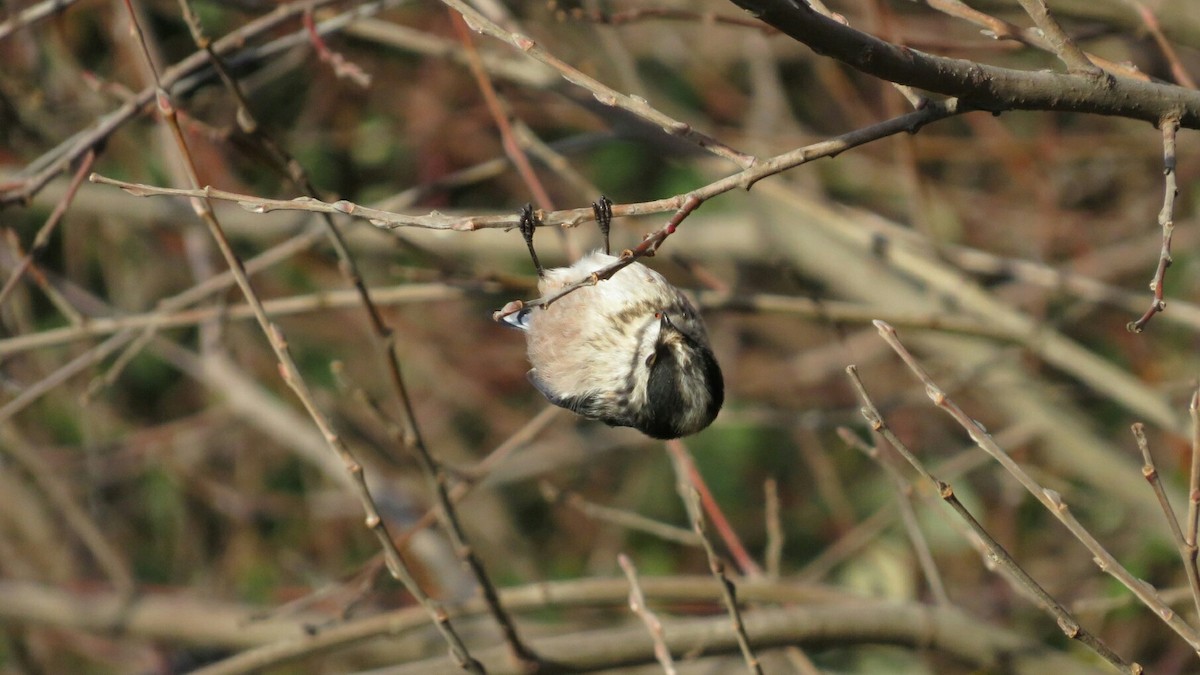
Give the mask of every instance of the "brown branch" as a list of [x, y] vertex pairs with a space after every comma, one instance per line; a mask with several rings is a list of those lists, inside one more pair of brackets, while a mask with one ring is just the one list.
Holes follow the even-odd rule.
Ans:
[[594, 285], [611, 277], [640, 258], [654, 255], [661, 243], [674, 233], [681, 222], [702, 204], [702, 200], [693, 194], [686, 195], [682, 205], [664, 227], [649, 235], [636, 247], [623, 251], [616, 261], [593, 272], [588, 276], [565, 286], [551, 294], [527, 301], [513, 301], [493, 314], [493, 320], [497, 321], [524, 308], [545, 307], [573, 292], [583, 287]]
[[47, 393], [86, 369], [101, 362], [128, 342], [130, 336], [124, 332], [112, 336], [64, 364], [49, 375], [31, 385], [23, 387], [19, 394], [0, 406], [0, 423], [5, 422]]
[[[322, 214], [324, 224], [338, 256], [341, 270], [355, 288], [359, 299], [367, 311], [376, 338], [385, 357], [385, 364], [395, 393], [404, 409], [408, 424], [406, 432], [398, 441], [413, 450], [438, 500], [439, 514], [457, 552], [474, 574], [486, 600], [515, 658], [532, 665], [536, 662], [536, 657], [521, 640], [511, 619], [499, 604], [494, 587], [482, 564], [468, 543], [460, 525], [443, 473], [423, 442], [394, 347], [393, 331], [384, 321], [341, 234], [330, 214]], [[185, 0], [180, 1], [197, 46], [205, 50], [239, 105], [238, 121], [243, 130], [253, 135], [277, 163], [286, 166], [292, 180], [312, 197], [316, 191], [302, 165], [263, 132], [252, 116], [240, 88], [203, 35], [197, 18], [193, 16]], [[369, 77], [338, 54], [331, 52], [320, 38], [313, 21], [311, 12], [304, 12], [304, 24], [312, 42], [323, 60], [331, 63], [338, 75], [350, 77], [363, 86], [369, 85]], [[444, 635], [450, 639], [451, 648], [461, 667], [472, 671], [476, 667], [447, 624]], [[370, 500], [364, 482], [362, 486], [364, 500]]]
[[[509, 457], [512, 453], [528, 444], [546, 428], [558, 415], [563, 409], [553, 405], [547, 405], [542, 410], [474, 466], [458, 472], [460, 479], [449, 491], [449, 498], [456, 503], [487, 478], [493, 469]], [[398, 543], [405, 546], [420, 531], [434, 524], [438, 518], [438, 506], [434, 506], [399, 536]]]
[[757, 577], [762, 575], [761, 569], [748, 552], [736, 532], [725, 517], [719, 505], [716, 501], [682, 441], [674, 438], [665, 444], [674, 467], [682, 480], [686, 479], [688, 485], [696, 491], [704, 510], [708, 515], [726, 547], [737, 564], [741, 573], [751, 577]]
[[127, 598], [132, 598], [136, 590], [136, 583], [128, 562], [122, 554], [107, 538], [93, 517], [77, 500], [67, 479], [41, 452], [20, 436], [14, 425], [0, 425], [0, 437], [3, 441], [3, 447], [0, 451], [16, 466], [26, 471], [42, 491], [48, 501], [85, 546], [118, 593]]
[[[998, 41], [1011, 41], [1053, 53], [1053, 46], [1041, 30], [1034, 28], [1023, 28], [1012, 23], [977, 10], [968, 6], [960, 0], [924, 0], [925, 4], [949, 16], [963, 20], [983, 28], [982, 34]], [[1145, 81], [1151, 81], [1150, 77], [1128, 63], [1119, 63], [1085, 51], [1084, 55], [1088, 61], [1113, 74]]]
[[397, 444], [407, 448], [415, 456], [438, 505], [432, 510], [450, 539], [455, 553], [473, 574], [489, 610], [499, 626], [514, 660], [525, 665], [531, 672], [537, 669], [538, 659], [520, 637], [510, 616], [500, 604], [497, 591], [481, 561], [467, 539], [454, 504], [456, 500], [449, 486], [445, 470], [429, 452], [416, 421], [415, 415], [403, 378], [399, 380], [399, 393], [406, 416], [406, 426], [394, 424], [374, 399], [361, 388], [351, 382], [340, 365], [335, 363], [333, 369], [340, 386], [363, 404], [389, 432]]
[[1186, 70], [1174, 48], [1163, 33], [1157, 17], [1152, 10], [1139, 0], [1124, 0], [1138, 13], [1146, 30], [1150, 33], [1169, 65], [1173, 76], [1177, 84], [1192, 89], [1196, 89], [1197, 85], [1194, 79]]
[[1176, 136], [1180, 125], [1177, 119], [1171, 117], [1163, 120], [1160, 124], [1163, 138], [1164, 194], [1163, 205], [1158, 216], [1158, 222], [1162, 231], [1162, 242], [1158, 264], [1153, 278], [1150, 283], [1153, 299], [1151, 305], [1141, 317], [1126, 326], [1131, 332], [1141, 333], [1150, 320], [1158, 313], [1165, 310], [1164, 290], [1166, 269], [1172, 264], [1171, 246], [1174, 227], [1173, 217], [1175, 201], [1178, 194], [1176, 171]]
[[462, 15], [448, 8], [452, 25], [463, 46], [469, 68], [473, 76], [501, 136], [503, 150], [516, 169], [520, 177], [532, 194], [539, 208], [546, 210], [554, 210], [553, 203], [544, 185], [535, 172], [527, 155], [516, 138], [509, 118], [509, 114], [501, 102], [479, 54]]
[[1189, 475], [1189, 492], [1186, 528], [1184, 531], [1185, 557], [1184, 561], [1195, 596], [1198, 613], [1200, 613], [1200, 573], [1197, 569], [1198, 543], [1197, 538], [1200, 527], [1200, 389], [1193, 394], [1189, 407], [1192, 426], [1192, 454]]
[[[45, 297], [64, 318], [70, 326], [76, 327], [84, 325], [87, 319], [84, 313], [74, 306], [57, 287], [51, 275], [39, 265], [35, 263], [28, 266], [26, 273], [36, 287], [43, 293]], [[25, 253], [21, 245], [18, 233], [13, 229], [4, 229], [3, 235], [9, 247], [15, 256], [25, 258]]]
[[[0, 620], [9, 625], [43, 625], [106, 634], [117, 632], [167, 643], [247, 649], [233, 656], [195, 670], [194, 675], [246, 675], [358, 645], [373, 638], [391, 639], [424, 628], [428, 622], [421, 609], [412, 607], [354, 619], [311, 634], [303, 628], [314, 615], [260, 623], [245, 621], [254, 609], [177, 592], [146, 592], [128, 606], [117, 593], [70, 591], [35, 583], [0, 580]], [[793, 583], [745, 580], [740, 595], [752, 602], [796, 604], [784, 609], [766, 608], [747, 613], [746, 624], [753, 639], [764, 648], [797, 644], [814, 646], [888, 644], [942, 654], [985, 672], [1094, 674], [1094, 666], [1039, 642], [957, 611], [918, 604], [850, 597], [830, 589]], [[615, 668], [654, 663], [653, 644], [641, 626], [590, 631], [537, 639], [535, 646], [580, 669]], [[628, 600], [629, 585], [624, 578], [592, 578], [531, 584], [502, 590], [502, 599], [512, 607], [528, 611], [582, 607], [618, 607]], [[706, 656], [736, 653], [738, 647], [725, 617], [665, 621], [666, 641], [675, 653], [703, 652]], [[648, 601], [677, 602], [693, 605], [711, 603], [718, 588], [710, 576], [646, 577], [639, 582]], [[489, 673], [513, 673], [515, 669], [501, 649], [484, 650]], [[485, 613], [482, 601], [474, 600], [452, 608], [455, 618]], [[445, 671], [445, 658], [410, 665], [420, 672]]]
[[[65, 364], [45, 378], [23, 389], [20, 394], [0, 407], [0, 421], [7, 419], [34, 402], [49, 391], [91, 366], [102, 361], [135, 338], [135, 327], [116, 328], [119, 332]], [[233, 273], [228, 270], [159, 303], [157, 313], [166, 313], [198, 301], [235, 284]], [[76, 336], [85, 337], [91, 333], [87, 328], [66, 327], [62, 329], [29, 335], [16, 336], [0, 342], [0, 355], [69, 340]], [[248, 273], [268, 267], [278, 261], [308, 247], [318, 235], [310, 231], [282, 243], [248, 261], [245, 266]], [[97, 325], [104, 329], [105, 319], [97, 319]], [[42, 334], [51, 340], [41, 341]], [[150, 342], [144, 334], [143, 344]], [[247, 305], [251, 315], [254, 311]], [[102, 330], [95, 334], [107, 332]]]
[[740, 6], [821, 54], [829, 56], [865, 73], [893, 82], [912, 86], [959, 99], [964, 107], [999, 112], [1010, 110], [1066, 111], [1118, 116], [1158, 123], [1166, 117], [1178, 116], [1180, 124], [1187, 128], [1200, 128], [1200, 92], [1169, 85], [1116, 77], [1091, 78], [1079, 75], [1009, 69], [958, 59], [935, 56], [884, 41], [823, 16], [805, 4], [786, 0], [733, 0]]
[[1049, 42], [1054, 51], [1067, 67], [1069, 73], [1084, 75], [1090, 78], [1099, 79], [1103, 77], [1103, 71], [1090, 61], [1050, 13], [1044, 0], [1019, 0], [1021, 5]]
[[766, 537], [766, 547], [764, 553], [764, 561], [765, 573], [768, 578], [778, 578], [780, 574], [784, 539], [783, 529], [781, 519], [781, 509], [777, 481], [773, 478], [769, 478], [764, 481], [764, 514]]
[[[953, 100], [930, 103], [918, 110], [778, 155], [685, 194], [647, 202], [613, 206], [614, 217], [652, 214], [681, 209], [693, 198], [703, 201], [736, 189], [749, 190], [759, 181], [817, 159], [835, 156], [850, 149], [899, 133], [915, 133], [929, 123], [967, 112]], [[305, 197], [288, 200], [272, 199], [220, 190], [209, 186], [196, 189], [167, 188], [123, 181], [93, 173], [88, 179], [93, 183], [115, 186], [135, 196], [143, 197], [158, 196], [194, 197], [234, 202], [251, 213], [265, 213], [281, 210], [292, 210], [346, 215], [367, 220], [373, 225], [384, 228], [413, 227], [441, 230], [472, 231], [489, 228], [510, 229], [519, 226], [519, 214], [511, 213], [483, 216], [455, 216], [435, 211], [423, 216], [396, 213], [364, 206], [345, 200], [327, 202]], [[538, 214], [538, 225], [571, 227], [595, 220], [593, 209], [586, 207]]]
[[736, 595], [736, 587], [726, 574], [724, 565], [706, 536], [704, 520], [699, 493], [692, 485], [686, 472], [680, 464], [676, 463], [677, 481], [677, 488], [683, 500], [694, 530], [700, 538], [708, 560], [710, 572], [717, 581], [721, 590], [721, 596], [740, 650], [749, 672], [759, 675], [763, 673], [759, 660], [752, 650]]
[[456, 554], [472, 573], [479, 585], [483, 598], [491, 616], [499, 626], [511, 658], [520, 665], [522, 670], [536, 671], [541, 660], [520, 636], [513, 620], [501, 603], [497, 589], [491, 580], [482, 562], [471, 546], [462, 527], [448, 483], [446, 472], [430, 453], [417, 424], [411, 398], [402, 379], [397, 384], [400, 397], [408, 424], [402, 440], [415, 457], [437, 502], [437, 516], [445, 532], [450, 539]]
[[372, 79], [370, 74], [338, 52], [333, 51], [322, 38], [316, 27], [312, 11], [307, 11], [302, 14], [303, 25], [308, 35], [309, 41], [321, 62], [328, 64], [337, 78], [350, 80], [362, 89], [369, 89]]
[[[1162, 510], [1186, 571], [1193, 601], [1200, 617], [1200, 573], [1197, 568], [1197, 548], [1194, 534], [1186, 537], [1181, 529], [1179, 521], [1169, 500], [1150, 452], [1144, 432], [1144, 425], [1140, 422], [1132, 425], [1131, 429], [1143, 458], [1142, 474], [1152, 488]], [[1200, 458], [1200, 420], [1197, 416], [1196, 398], [1194, 394], [1191, 406], [1193, 429], [1193, 469], [1192, 476], [1200, 483], [1196, 468]], [[1195, 507], [1196, 483], [1193, 483], [1189, 501], [1189, 512]]]
[[662, 623], [658, 618], [647, 606], [645, 596], [638, 579], [636, 565], [624, 554], [619, 554], [618, 562], [625, 574], [630, 586], [629, 597], [629, 606], [632, 612], [641, 619], [653, 641], [655, 657], [667, 675], [677, 675], [669, 648], [666, 643]]

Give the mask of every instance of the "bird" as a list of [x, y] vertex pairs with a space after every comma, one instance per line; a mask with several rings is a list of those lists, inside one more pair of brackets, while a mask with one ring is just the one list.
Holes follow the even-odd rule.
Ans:
[[[530, 368], [526, 377], [550, 403], [611, 426], [632, 427], [655, 439], [673, 439], [694, 434], [711, 425], [724, 403], [724, 380], [701, 315], [688, 297], [656, 271], [639, 262], [632, 262], [605, 280], [579, 287], [546, 305], [525, 307], [504, 317], [507, 324], [525, 331]], [[538, 287], [544, 298], [585, 279], [622, 258], [611, 255], [609, 237], [613, 203], [603, 195], [592, 206], [603, 237], [603, 246], [565, 267], [543, 269], [533, 245], [533, 234], [539, 222], [530, 204], [521, 209], [520, 228], [539, 278]]]

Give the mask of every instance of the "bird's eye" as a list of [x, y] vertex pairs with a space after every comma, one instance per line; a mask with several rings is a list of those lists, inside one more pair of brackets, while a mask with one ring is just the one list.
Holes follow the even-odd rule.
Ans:
[[648, 355], [645, 361], [647, 368], [649, 368], [653, 366], [656, 360], [657, 356], [657, 352], [653, 352], [649, 355]]

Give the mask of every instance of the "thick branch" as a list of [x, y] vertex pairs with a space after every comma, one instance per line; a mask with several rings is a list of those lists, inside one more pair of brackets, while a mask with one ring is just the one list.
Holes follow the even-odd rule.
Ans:
[[1022, 71], [932, 55], [884, 41], [823, 16], [806, 5], [788, 0], [732, 0], [736, 4], [819, 53], [837, 59], [858, 70], [891, 82], [917, 87], [935, 93], [959, 98], [962, 105], [987, 111], [1026, 110], [1068, 111], [1118, 116], [1143, 120], [1156, 124], [1165, 118], [1178, 114], [1182, 128], [1200, 128], [1200, 93], [1175, 86], [1110, 76], [1095, 78], [1041, 71]]

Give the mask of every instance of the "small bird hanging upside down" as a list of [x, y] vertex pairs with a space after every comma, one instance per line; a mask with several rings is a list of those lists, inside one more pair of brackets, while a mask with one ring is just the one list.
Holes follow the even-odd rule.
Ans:
[[[531, 383], [552, 403], [608, 425], [633, 427], [656, 439], [672, 439], [693, 434], [707, 427], [718, 414], [724, 399], [724, 382], [700, 315], [688, 298], [658, 273], [635, 261], [604, 281], [576, 289], [545, 307], [530, 307], [505, 317], [505, 322], [526, 331]], [[521, 229], [539, 277], [539, 289], [544, 297], [589, 276], [619, 259], [608, 252], [612, 202], [603, 196], [593, 206], [604, 240], [604, 251], [594, 251], [566, 267], [543, 270], [531, 241], [537, 225], [531, 206], [522, 210]]]

